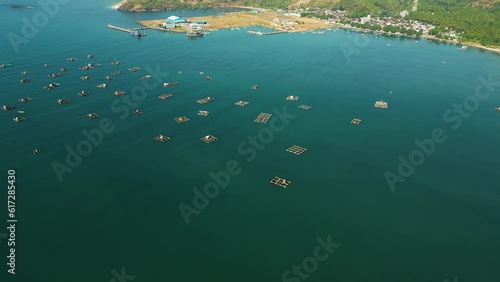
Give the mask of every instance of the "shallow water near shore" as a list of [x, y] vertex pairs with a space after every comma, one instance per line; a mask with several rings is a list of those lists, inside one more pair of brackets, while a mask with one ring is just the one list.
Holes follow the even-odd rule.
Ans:
[[[109, 8], [114, 1], [70, 1], [15, 54], [7, 39], [0, 47], [0, 63], [13, 63], [12, 67], [0, 70], [0, 105], [14, 104], [17, 109], [0, 113], [2, 173], [16, 169], [17, 259], [17, 281], [110, 281], [113, 269], [135, 276], [134, 281], [281, 281], [283, 273], [314, 254], [318, 237], [342, 244], [308, 276], [308, 281], [440, 281], [457, 277], [461, 281], [495, 281], [499, 279], [500, 196], [497, 171], [499, 166], [500, 114], [492, 109], [500, 106], [499, 86], [454, 130], [458, 114], [452, 123], [443, 119], [443, 114], [475, 93], [481, 77], [500, 81], [499, 55], [474, 49], [460, 50], [454, 45], [430, 43], [423, 40], [367, 35], [341, 30], [321, 34], [305, 33], [253, 36], [246, 32], [251, 28], [215, 31], [205, 37], [190, 40], [184, 35], [150, 30], [142, 40], [105, 27], [108, 23], [129, 28], [137, 27], [136, 20], [207, 15], [215, 11], [173, 11], [144, 14], [116, 12]], [[188, 226], [178, 210], [180, 202], [193, 206], [193, 190], [213, 181], [209, 174], [224, 171], [229, 161], [237, 161], [242, 171], [197, 215], [192, 215]], [[418, 148], [414, 141], [431, 138], [434, 128], [441, 128], [448, 138], [402, 183], [392, 193], [383, 175], [387, 170], [397, 173], [400, 155], [407, 159]], [[114, 129], [60, 181], [52, 169], [53, 162], [66, 163], [67, 146], [74, 150], [85, 137], [82, 131], [93, 131], [104, 117], [111, 119]], [[136, 107], [128, 107], [111, 93], [122, 89], [129, 97], [149, 68], [162, 70], [164, 82], [179, 81], [181, 85], [169, 88], [153, 87]], [[274, 124], [280, 128], [250, 162], [249, 145], [240, 145], [272, 125], [252, 122], [262, 111], [279, 116], [276, 111], [295, 116], [285, 124], [278, 118]], [[0, 34], [22, 34], [23, 16], [30, 20], [39, 9], [13, 9], [2, 6]], [[285, 190], [268, 182], [276, 175], [293, 181]], [[294, 144], [309, 149], [299, 157], [284, 151]], [[220, 140], [207, 145], [198, 139], [210, 133]], [[387, 110], [376, 109], [373, 105], [380, 98], [390, 103]], [[60, 67], [71, 69], [58, 79], [50, 79], [46, 75], [59, 72]], [[26, 122], [13, 123], [18, 110], [25, 110]], [[101, 63], [101, 67], [86, 71], [77, 68], [88, 63]], [[8, 247], [4, 239], [0, 244], [5, 269]], [[25, 70], [31, 71], [31, 83], [19, 84]], [[172, 138], [164, 144], [152, 139], [159, 133]], [[195, 101], [211, 95], [215, 101], [201, 106]], [[61, 82], [61, 87], [51, 90], [42, 89], [50, 82]], [[123, 72], [110, 82], [103, 78], [117, 70]], [[191, 121], [178, 124], [172, 119], [186, 115]], [[57, 105], [56, 99], [71, 98], [69, 105]], [[124, 109], [141, 109], [145, 114], [136, 116]], [[32, 96], [33, 102], [19, 103], [19, 97]], [[300, 101], [285, 101], [287, 95], [299, 95]], [[239, 99], [251, 102], [245, 107], [234, 106]], [[174, 96], [164, 101], [156, 97], [167, 92]], [[83, 89], [92, 93], [85, 98], [75, 94]], [[101, 119], [89, 119], [85, 114], [97, 112]], [[206, 118], [197, 115], [199, 109], [211, 112]], [[143, 69], [137, 73], [126, 70], [134, 65]], [[355, 117], [363, 120], [359, 126], [349, 123]], [[100, 83], [110, 84], [106, 90], [94, 87]], [[93, 77], [88, 82], [78, 78], [85, 74]], [[124, 63], [118, 67], [109, 64], [116, 59]], [[303, 104], [313, 107], [308, 111], [297, 108]], [[113, 111], [112, 104], [117, 103], [123, 110]], [[42, 154], [32, 155], [34, 148], [41, 148]], [[256, 83], [261, 87], [256, 91], [249, 88]], [[6, 200], [1, 200], [0, 208], [6, 209]], [[65, 61], [69, 57], [77, 57], [77, 62]]]

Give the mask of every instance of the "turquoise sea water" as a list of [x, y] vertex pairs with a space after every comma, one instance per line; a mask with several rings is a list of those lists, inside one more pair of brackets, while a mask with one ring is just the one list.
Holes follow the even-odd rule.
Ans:
[[[7, 177], [7, 169], [16, 169], [17, 260], [15, 277], [6, 273], [7, 240], [0, 238], [1, 275], [13, 281], [111, 281], [113, 269], [135, 276], [134, 281], [282, 281], [282, 274], [313, 254], [319, 236], [342, 245], [308, 277], [308, 281], [440, 281], [457, 277], [461, 281], [499, 281], [500, 221], [499, 161], [500, 115], [492, 109], [500, 105], [500, 86], [454, 131], [442, 114], [474, 93], [480, 76], [500, 81], [500, 56], [475, 49], [459, 50], [456, 46], [389, 37], [366, 35], [343, 31], [252, 37], [246, 30], [218, 30], [203, 38], [188, 40], [185, 35], [151, 31], [141, 40], [105, 27], [109, 23], [126, 27], [137, 27], [136, 20], [164, 18], [172, 14], [187, 17], [223, 11], [177, 11], [146, 14], [124, 13], [111, 10], [112, 1], [70, 1], [15, 53], [6, 36], [11, 32], [22, 35], [23, 17], [30, 19], [41, 9], [16, 9], [0, 6], [2, 43], [0, 47], [0, 63], [11, 63], [15, 66], [0, 70], [0, 105], [15, 104], [17, 109], [0, 113], [1, 143], [1, 172]], [[387, 170], [397, 173], [399, 154], [407, 158], [417, 147], [413, 140], [429, 138], [434, 128], [443, 128], [448, 138], [392, 193], [383, 176]], [[242, 170], [187, 226], [178, 209], [180, 202], [192, 206], [193, 188], [201, 189], [212, 180], [208, 173], [221, 171], [234, 159]], [[65, 163], [67, 145], [74, 149], [85, 137], [81, 131], [95, 129], [103, 118], [111, 119], [114, 130], [60, 182], [50, 165], [54, 162]], [[129, 96], [149, 67], [167, 73], [160, 81], [180, 81], [182, 85], [170, 88], [154, 87], [136, 107], [145, 113], [140, 116], [113, 111], [112, 104], [124, 105], [112, 92], [126, 90]], [[249, 163], [249, 153], [241, 152], [240, 144], [269, 126], [252, 122], [259, 113], [284, 110], [295, 116]], [[282, 189], [268, 182], [274, 175], [292, 180], [288, 189]], [[293, 144], [309, 149], [299, 157], [284, 151]], [[3, 226], [7, 220], [5, 188], [0, 203]], [[58, 72], [62, 66], [71, 69], [62, 77], [50, 80], [46, 75]], [[92, 61], [103, 66], [86, 72], [77, 68]], [[388, 110], [377, 110], [373, 105], [379, 98], [389, 102]], [[31, 70], [31, 83], [19, 84], [23, 70]], [[210, 133], [220, 140], [208, 145], [198, 139]], [[26, 122], [13, 123], [18, 110], [25, 110]], [[194, 101], [210, 95], [217, 100], [201, 106]], [[118, 69], [123, 73], [108, 83], [103, 77]], [[162, 144], [152, 139], [160, 133], [173, 138]], [[52, 91], [41, 88], [53, 81], [63, 84]], [[192, 121], [179, 124], [172, 119], [185, 115]], [[172, 93], [174, 97], [165, 101], [156, 98], [163, 93]], [[251, 102], [244, 108], [233, 105], [238, 99]], [[285, 101], [287, 95], [300, 95], [299, 102]], [[25, 95], [35, 99], [27, 104], [16, 102]], [[58, 105], [56, 99], [71, 98], [72, 104]], [[358, 127], [349, 122], [355, 116], [364, 120]], [[96, 111], [102, 118], [91, 120], [85, 115]], [[83, 89], [92, 93], [85, 98], [75, 94]], [[199, 110], [211, 111], [208, 117], [196, 116]], [[343, 53], [347, 47], [353, 52], [348, 61]], [[134, 74], [126, 69], [135, 66], [143, 68]], [[313, 107], [307, 111], [297, 108], [304, 103]], [[110, 64], [115, 58], [124, 63], [119, 67]], [[78, 79], [82, 75], [92, 75], [90, 82]], [[110, 84], [106, 90], [94, 87], [100, 83]], [[44, 153], [33, 156], [32, 149], [40, 148]], [[257, 92], [249, 89], [254, 83], [261, 86]], [[291, 273], [289, 281], [299, 281], [297, 275]], [[79, 58], [76, 62], [65, 61], [69, 57]], [[205, 75], [213, 77], [212, 81], [202, 80]]]

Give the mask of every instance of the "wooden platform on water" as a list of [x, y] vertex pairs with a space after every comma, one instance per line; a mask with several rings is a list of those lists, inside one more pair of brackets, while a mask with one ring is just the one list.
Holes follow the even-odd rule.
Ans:
[[307, 152], [307, 149], [296, 145], [293, 145], [293, 146], [285, 150], [287, 151], [294, 154], [299, 155], [305, 152], [306, 150]]
[[288, 185], [292, 182], [286, 179], [275, 176], [270, 182], [271, 183], [275, 185], [279, 186], [283, 188], [287, 188]]
[[264, 123], [265, 125], [272, 116], [272, 114], [264, 113], [262, 113], [257, 116], [257, 118], [253, 121], [259, 123]]

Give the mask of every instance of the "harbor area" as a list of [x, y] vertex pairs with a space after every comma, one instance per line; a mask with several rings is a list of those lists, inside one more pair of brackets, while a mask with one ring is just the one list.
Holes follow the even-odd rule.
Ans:
[[[189, 28], [189, 23], [203, 23], [204, 30], [233, 29], [247, 27], [263, 27], [278, 31], [270, 33], [273, 34], [287, 32], [301, 32], [314, 30], [324, 28], [326, 24], [322, 20], [310, 18], [299, 18], [291, 16], [286, 16], [273, 10], [263, 9], [259, 10], [229, 13], [218, 15], [199, 17], [186, 18], [184, 22], [172, 22], [168, 19], [164, 19], [141, 21], [137, 23], [147, 28], [158, 29], [163, 29], [167, 31], [178, 32], [187, 32]], [[168, 28], [161, 27], [166, 25]]]

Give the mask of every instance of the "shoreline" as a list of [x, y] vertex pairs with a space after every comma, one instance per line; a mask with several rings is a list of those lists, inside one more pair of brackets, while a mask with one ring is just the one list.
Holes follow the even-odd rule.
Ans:
[[122, 0], [116, 4], [111, 6], [112, 9], [117, 10], [119, 9], [121, 5], [125, 3], [127, 0]]

